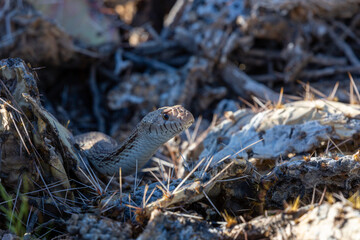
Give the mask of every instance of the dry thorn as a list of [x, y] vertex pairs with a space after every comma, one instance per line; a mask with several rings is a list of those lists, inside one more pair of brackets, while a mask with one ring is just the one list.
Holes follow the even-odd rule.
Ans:
[[143, 209], [146, 205], [146, 194], [148, 190], [149, 187], [146, 183], [144, 190], [142, 203], [143, 207], [142, 205]]
[[120, 192], [120, 196], [119, 197], [121, 202], [122, 196], [122, 192], [123, 194], [122, 187], [123, 189], [122, 182], [122, 168], [119, 168], [119, 184]]
[[326, 155], [330, 154], [329, 153], [330, 141], [331, 140], [328, 140], [327, 145], [325, 152]]
[[278, 108], [282, 108], [282, 101], [284, 89], [282, 86], [281, 88], [278, 101], [275, 107]]
[[62, 216], [62, 213], [59, 208], [57, 203], [56, 202], [53, 196], [53, 195], [47, 185], [43, 177], [39, 168], [38, 167], [36, 163], [35, 166], [35, 167], [46, 189], [49, 194], [49, 195], [58, 211]]
[[355, 104], [356, 102], [354, 96], [354, 92], [353, 85], [350, 81], [349, 92], [349, 103], [351, 104]]
[[167, 181], [167, 189], [170, 189], [170, 180], [171, 180], [174, 168], [169, 168], [169, 171]]
[[189, 145], [193, 143], [194, 143], [195, 140], [197, 136], [200, 125], [202, 121], [202, 116], [199, 116], [197, 121], [196, 122], [194, 130], [191, 136], [191, 142], [190, 140]]
[[3, 103], [11, 108], [15, 111], [20, 114], [23, 114], [21, 112], [9, 103], [4, 100], [5, 99], [0, 98], [0, 99]]
[[156, 179], [161, 185], [164, 189], [166, 189], [167, 194], [170, 194], [171, 196], [171, 194], [164, 184], [163, 184], [161, 180], [160, 182], [160, 180], [150, 169], [150, 172]]
[[260, 99], [254, 96], [251, 96], [251, 97], [255, 103], [256, 102], [260, 107], [261, 105], [261, 107], [260, 111], [264, 110], [268, 110], [267, 106], [262, 102], [261, 101]]
[[204, 195], [210, 203], [212, 206], [216, 211], [219, 215], [220, 216], [222, 216], [218, 209], [216, 207], [207, 195], [204, 190], [202, 191]]
[[[181, 217], [194, 219], [202, 221], [200, 220], [204, 220], [204, 218], [200, 216], [196, 216], [187, 214], [179, 213], [168, 211], [167, 214], [175, 215], [176, 216]], [[168, 207], [167, 209], [169, 209]]]
[[[334, 141], [327, 135], [327, 137], [329, 140], [330, 141], [331, 141], [334, 146], [334, 148], [335, 146], [337, 150], [343, 155], [345, 154], [339, 149], [341, 148], [337, 147], [339, 146], [334, 143], [336, 142], [332, 142]], [[345, 142], [347, 141], [349, 140], [345, 140]]]
[[206, 168], [202, 170], [201, 178], [202, 177], [203, 177], [211, 163], [212, 163], [213, 158], [214, 160], [214, 155], [213, 157], [212, 155], [205, 167]]
[[167, 199], [171, 199], [173, 195], [170, 193], [165, 189], [161, 186], [160, 185], [156, 185], [156, 187], [160, 189], [162, 191], [163, 195], [164, 198]]
[[205, 159], [205, 158], [201, 160], [189, 174], [183, 179], [179, 185], [175, 188], [171, 194], [177, 193], [176, 192], [179, 188], [180, 190], [180, 188], [184, 183], [196, 170], [201, 164]]
[[83, 168], [78, 167], [78, 168], [89, 181], [94, 187], [94, 190], [97, 191], [98, 194], [101, 195], [103, 194], [103, 189], [102, 189], [97, 176], [94, 172], [91, 167], [86, 164], [83, 158], [78, 153], [78, 156], [82, 162], [85, 167], [86, 171], [88, 172], [89, 176], [81, 169]]
[[322, 204], [326, 193], [327, 188], [326, 185], [321, 196], [321, 198], [319, 202], [319, 206], [320, 205]]
[[233, 161], [230, 163], [216, 175], [207, 182], [204, 186], [205, 187], [209, 185], [211, 183], [225, 171], [235, 162]]
[[[351, 85], [349, 86], [353, 86], [353, 88], [355, 91], [358, 98], [359, 104], [360, 102], [360, 95], [357, 87], [355, 83], [351, 74], [349, 72], [348, 75], [350, 79], [350, 83]], [[354, 98], [354, 100], [354, 105], [356, 102]]]
[[336, 82], [336, 83], [331, 93], [328, 97], [327, 99], [334, 101], [335, 101], [339, 100], [335, 97], [338, 87], [339, 87], [339, 82]]
[[110, 179], [104, 190], [104, 193], [106, 193], [109, 186], [111, 182], [115, 176], [115, 173]]
[[251, 144], [246, 147], [241, 149], [237, 152], [236, 152], [233, 154], [229, 156], [227, 156], [223, 158], [219, 161], [216, 163], [218, 164], [224, 161], [229, 158], [231, 158], [237, 155], [247, 149], [260, 142], [264, 140], [262, 139], [259, 140]]
[[305, 100], [311, 100], [312, 98], [310, 92], [310, 85], [308, 81], [305, 86]]
[[259, 108], [249, 102], [243, 98], [242, 97], [238, 97], [240, 101], [241, 101], [247, 106], [251, 108], [253, 112], [258, 112], [259, 110]]
[[[115, 195], [117, 193], [117, 189], [110, 197], [111, 198], [108, 198], [104, 205], [101, 207], [101, 211], [104, 212], [106, 211], [103, 211], [104, 209], [110, 201]], [[107, 208], [106, 212], [108, 210]]]
[[159, 166], [160, 171], [159, 171], [161, 175], [162, 180], [165, 181], [166, 178], [164, 173], [165, 169], [162, 163], [162, 161], [160, 158], [158, 162], [157, 160], [157, 162]]
[[314, 205], [315, 200], [316, 186], [316, 184], [313, 189], [312, 197], [311, 204], [309, 205]]
[[156, 189], [157, 188], [153, 188], [152, 192], [150, 194], [146, 200], [144, 205], [145, 207], [152, 196], [154, 192]]
[[314, 96], [310, 93], [312, 92], [316, 94], [322, 98], [327, 98], [325, 94], [313, 87], [311, 87], [309, 82], [305, 83], [299, 80], [297, 82], [301, 84], [305, 89], [305, 100], [313, 100], [314, 98]]
[[343, 145], [348, 142], [353, 140], [353, 138], [350, 138], [346, 139], [333, 147], [329, 149], [330, 151], [334, 149], [335, 148], [337, 148]]
[[84, 171], [79, 167], [77, 168], [79, 169], [82, 174], [83, 172], [83, 174], [87, 179], [93, 186], [93, 190], [97, 192], [97, 194], [101, 195], [101, 191], [102, 192], [99, 188], [90, 178], [91, 177], [88, 177]]

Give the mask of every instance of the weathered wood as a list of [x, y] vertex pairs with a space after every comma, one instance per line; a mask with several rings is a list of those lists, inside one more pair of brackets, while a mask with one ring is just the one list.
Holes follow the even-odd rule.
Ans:
[[230, 88], [238, 94], [238, 95], [243, 96], [246, 94], [254, 95], [260, 98], [274, 102], [275, 102], [279, 99], [279, 95], [269, 88], [255, 81], [233, 64], [228, 62], [225, 66], [221, 67], [220, 72], [221, 70], [223, 80], [228, 84]]

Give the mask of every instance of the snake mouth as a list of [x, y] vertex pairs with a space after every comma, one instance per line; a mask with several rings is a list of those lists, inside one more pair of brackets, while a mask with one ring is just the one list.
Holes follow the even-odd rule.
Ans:
[[184, 129], [186, 129], [190, 127], [194, 122], [195, 120], [192, 114], [188, 111], [187, 110], [187, 115], [185, 116], [183, 120], [184, 120], [185, 124], [184, 122]]
[[186, 110], [185, 108], [180, 105], [175, 105], [177, 106], [174, 106], [164, 110], [164, 113], [169, 114], [173, 117], [174, 120], [179, 122], [183, 129], [184, 130], [188, 128], [193, 124], [195, 120], [193, 116], [190, 111]]

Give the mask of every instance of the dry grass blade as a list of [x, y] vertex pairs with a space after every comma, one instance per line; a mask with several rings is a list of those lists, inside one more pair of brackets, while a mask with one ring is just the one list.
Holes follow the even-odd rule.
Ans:
[[79, 169], [82, 174], [83, 172], [83, 174], [87, 179], [93, 186], [93, 190], [97, 192], [99, 192], [99, 188], [98, 187], [87, 175], [82, 169], [83, 168], [78, 167], [78, 169]]
[[16, 207], [17, 201], [19, 196], [20, 188], [22, 184], [22, 178], [20, 178], [20, 182], [19, 182], [16, 195], [14, 205], [12, 211], [11, 217], [10, 220], [10, 224], [9, 229], [11, 229], [12, 221], [14, 216], [14, 212]]
[[198, 168], [205, 159], [204, 157], [195, 167], [181, 182], [173, 191], [172, 194], [176, 193], [177, 190], [180, 189], [180, 188], [185, 182]]
[[83, 171], [81, 167], [78, 167], [78, 168], [89, 181], [94, 187], [94, 190], [98, 192], [99, 194], [103, 194], [103, 191], [101, 187], [98, 179], [96, 175], [90, 166], [87, 165], [81, 155], [78, 154], [77, 156], [79, 157], [85, 167], [86, 171], [88, 172], [89, 176]]
[[16, 107], [18, 111], [20, 111], [27, 121], [31, 126], [36, 133], [37, 131], [31, 122], [27, 117], [25, 113], [24, 113], [19, 105], [15, 99], [6, 86], [2, 80], [0, 78], [0, 83], [5, 90], [8, 98], [10, 98], [13, 103]]
[[42, 175], [40, 170], [37, 165], [36, 163], [35, 165], [36, 169], [46, 189], [49, 194], [49, 195], [53, 202], [59, 213], [62, 214], [59, 208], [57, 203], [54, 198], [52, 193], [48, 187]]
[[[85, 189], [89, 187], [87, 186], [83, 186], [85, 187], [81, 187], [66, 189], [59, 190], [57, 191], [53, 191], [53, 193], [62, 192], [70, 190], [72, 190]], [[54, 182], [57, 184], [52, 183], [54, 184], [49, 184], [48, 187], [49, 189], [54, 188], [60, 186], [61, 186], [66, 182], [56, 181], [58, 182]], [[40, 189], [29, 192], [23, 193], [25, 195], [29, 195], [40, 192], [44, 191], [43, 187], [42, 189], [41, 187]]]
[[20, 114], [22, 114], [20, 111], [10, 104], [3, 99], [1, 97], [0, 99], [3, 103], [11, 108], [15, 111]]
[[21, 122], [24, 129], [24, 131], [28, 141], [29, 141], [31, 147], [34, 151], [35, 152], [36, 152], [39, 157], [40, 155], [37, 151], [33, 143], [32, 142], [31, 138], [29, 134], [29, 131], [27, 129], [23, 119], [20, 114], [19, 118]]
[[9, 112], [10, 117], [16, 130], [21, 141], [28, 154], [30, 154], [30, 152], [22, 136], [22, 134], [21, 134], [19, 129], [18, 128], [13, 116], [11, 112]]

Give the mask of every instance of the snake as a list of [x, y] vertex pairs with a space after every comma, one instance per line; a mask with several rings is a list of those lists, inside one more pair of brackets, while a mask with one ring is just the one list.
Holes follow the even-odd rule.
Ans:
[[119, 144], [115, 139], [101, 132], [90, 132], [81, 134], [74, 137], [75, 142], [79, 148], [81, 152], [95, 169], [101, 174], [111, 176], [119, 173], [119, 169], [121, 169], [121, 175], [125, 176], [133, 174], [136, 170], [141, 169], [148, 161], [157, 150], [162, 145], [172, 138], [178, 135], [193, 124], [194, 118], [190, 111], [179, 105], [163, 107], [148, 113], [136, 126], [126, 140]]

